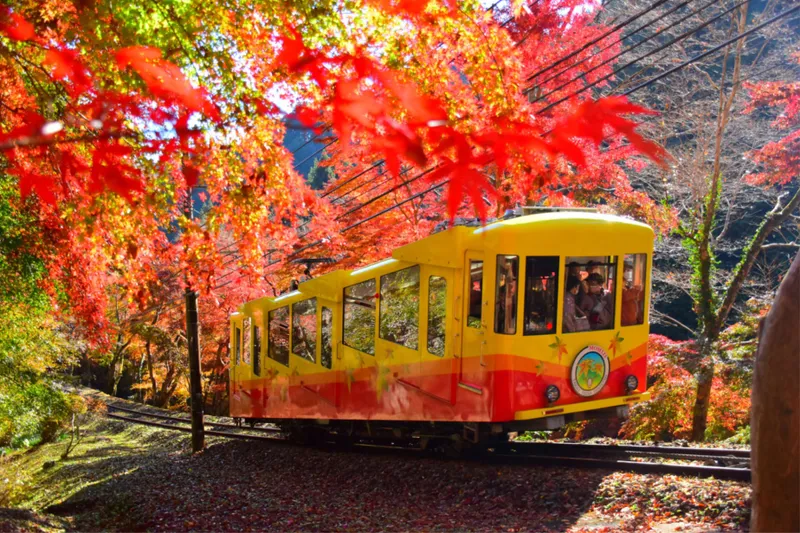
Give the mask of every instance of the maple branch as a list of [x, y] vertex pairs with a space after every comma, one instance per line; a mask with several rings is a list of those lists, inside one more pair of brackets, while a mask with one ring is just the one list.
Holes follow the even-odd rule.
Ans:
[[761, 248], [762, 250], [773, 249], [793, 249], [800, 248], [800, 243], [796, 242], [791, 243], [773, 243], [762, 245]]
[[693, 336], [696, 336], [696, 331], [673, 317], [663, 313], [659, 311], [652, 307], [651, 311], [651, 315], [655, 316], [659, 319], [672, 324], [673, 325], [683, 328]]
[[798, 189], [786, 205], [781, 209], [783, 194], [760, 226], [748, 245], [744, 248], [743, 255], [726, 289], [725, 299], [718, 309], [716, 320], [713, 324], [715, 332], [720, 330], [725, 323], [742, 286], [759, 254], [764, 247], [763, 241], [800, 206], [800, 189]]

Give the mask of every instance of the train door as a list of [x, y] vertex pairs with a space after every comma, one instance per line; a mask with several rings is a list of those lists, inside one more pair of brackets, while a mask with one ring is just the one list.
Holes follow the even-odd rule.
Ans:
[[239, 368], [241, 361], [241, 347], [242, 333], [240, 320], [232, 320], [231, 343], [231, 351], [230, 380], [231, 384], [230, 391], [230, 403], [229, 408], [231, 416], [241, 416], [241, 400], [239, 376]]
[[463, 310], [461, 323], [461, 345], [459, 387], [478, 394], [484, 394], [486, 366], [484, 359], [487, 340], [486, 336], [487, 330], [486, 322], [488, 318], [488, 294], [487, 289], [484, 285], [485, 274], [483, 253], [469, 250], [465, 253], [463, 300]]
[[454, 313], [453, 304], [454, 284], [454, 269], [425, 266], [422, 271], [420, 300], [422, 304], [420, 308], [421, 343], [419, 347], [420, 367], [420, 387], [427, 393], [451, 404], [454, 399], [453, 390], [458, 368], [453, 355], [460, 347], [453, 346], [454, 333], [452, 317]]

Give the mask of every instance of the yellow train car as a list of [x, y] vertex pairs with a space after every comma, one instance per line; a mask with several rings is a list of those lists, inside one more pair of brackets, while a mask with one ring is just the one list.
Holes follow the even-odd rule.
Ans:
[[231, 318], [232, 348], [230, 414], [235, 418], [276, 422], [294, 433], [322, 431], [343, 434], [438, 437], [445, 436], [477, 442], [489, 436], [527, 429], [554, 429], [569, 421], [595, 417], [624, 416], [629, 405], [646, 399], [646, 358], [653, 232], [647, 225], [616, 216], [586, 212], [555, 211], [502, 220], [480, 227], [456, 226], [394, 250], [392, 257], [360, 269], [335, 271], [300, 284], [298, 289], [274, 298], [263, 298], [243, 304]]

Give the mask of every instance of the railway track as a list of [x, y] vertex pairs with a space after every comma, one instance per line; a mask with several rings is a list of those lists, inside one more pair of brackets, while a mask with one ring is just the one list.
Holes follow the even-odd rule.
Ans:
[[[606, 445], [575, 443], [560, 443], [510, 442], [498, 446], [492, 450], [473, 457], [479, 462], [503, 465], [516, 464], [557, 467], [605, 469], [641, 473], [666, 474], [747, 481], [751, 481], [751, 475], [748, 451], [727, 449], [624, 445]], [[147, 412], [108, 404], [108, 410], [126, 414], [106, 414], [112, 419], [185, 432], [191, 431], [189, 418]], [[243, 427], [228, 423], [206, 422], [207, 426], [226, 428], [226, 431], [206, 430], [207, 435], [238, 439], [265, 441], [275, 444], [290, 444], [288, 440], [280, 437], [280, 429], [268, 427]], [[361, 442], [353, 444], [359, 451], [382, 452], [414, 452], [418, 449]], [[706, 464], [693, 464], [685, 461], [702, 462]], [[265, 433], [269, 436], [252, 433]], [[663, 462], [664, 460], [681, 462]]]
[[[106, 416], [113, 419], [145, 425], [186, 432], [191, 432], [191, 419], [182, 417], [152, 413], [108, 404], [108, 410], [129, 413], [125, 416], [109, 412]], [[249, 440], [261, 440], [276, 443], [283, 443], [288, 441], [279, 437], [280, 429], [275, 428], [242, 427], [235, 424], [205, 421], [203, 425], [215, 427], [229, 428], [233, 431], [205, 430], [205, 434], [216, 436]], [[252, 434], [252, 431], [277, 435], [272, 437]], [[186, 426], [181, 426], [176, 424], [189, 424]], [[157, 420], [147, 420], [148, 418]]]

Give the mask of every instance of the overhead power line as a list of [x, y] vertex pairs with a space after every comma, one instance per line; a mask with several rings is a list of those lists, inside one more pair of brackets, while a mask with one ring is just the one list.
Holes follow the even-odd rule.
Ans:
[[657, 0], [653, 5], [640, 11], [611, 28], [596, 38], [586, 43], [579, 48], [544, 68], [530, 75], [525, 81], [530, 81], [547, 71], [579, 54], [587, 49], [591, 46], [601, 41], [610, 35], [664, 4], [668, 0]]
[[[750, 0], [740, 0], [740, 1], [717, 15], [686, 32], [673, 38], [666, 43], [632, 60], [608, 74], [565, 96], [555, 101], [536, 111], [538, 113], [542, 113], [590, 89], [607, 80], [631, 66], [655, 54], [672, 46], [676, 43], [685, 39], [720, 19], [729, 13], [747, 3]], [[557, 92], [560, 88], [549, 93]], [[701, 10], [708, 6], [702, 6]], [[560, 87], [566, 87], [566, 84]]]
[[[685, 0], [662, 14], [656, 18], [614, 41], [597, 51], [593, 55], [597, 55], [620, 43], [653, 24], [662, 20], [679, 9], [689, 4], [692, 0]], [[626, 49], [596, 66], [574, 78], [567, 83], [570, 83], [586, 75], [600, 67], [605, 65], [617, 58], [621, 55], [651, 40], [665, 30], [659, 29], [655, 34], [637, 43], [633, 46]], [[541, 86], [584, 63], [591, 57], [593, 57], [588, 55], [578, 62], [565, 68], [541, 81], [536, 85]], [[667, 29], [687, 19], [685, 17], [677, 22], [670, 25]], [[705, 7], [718, 2], [718, 0], [711, 0]], [[533, 103], [547, 96], [546, 94], [535, 99]], [[699, 10], [692, 13], [696, 14]]]

